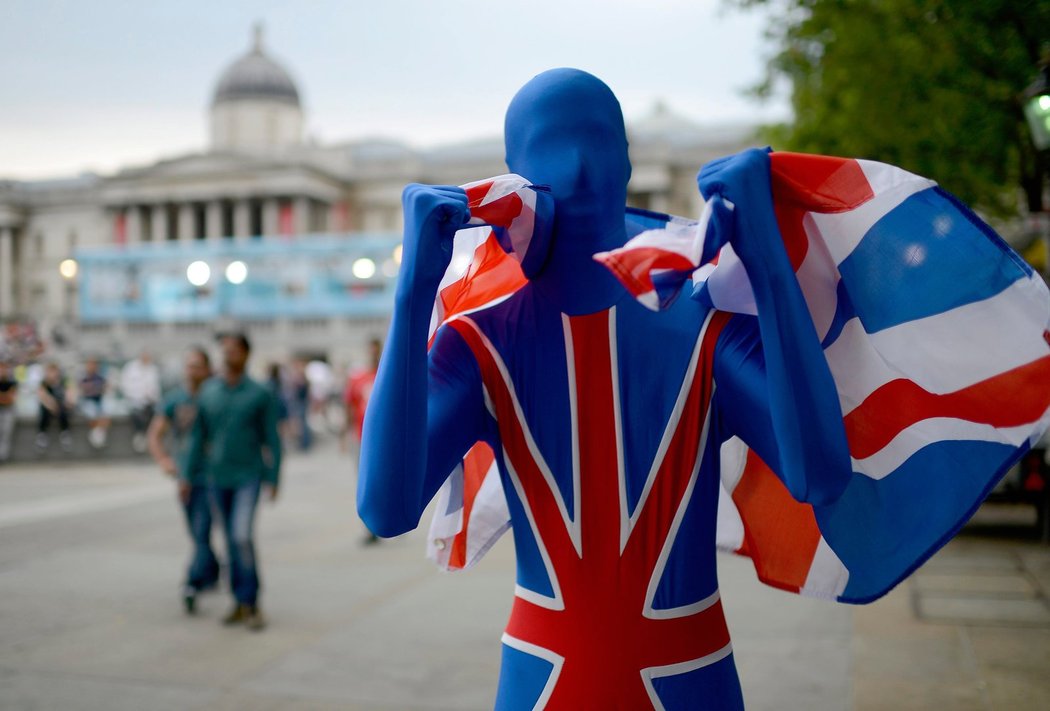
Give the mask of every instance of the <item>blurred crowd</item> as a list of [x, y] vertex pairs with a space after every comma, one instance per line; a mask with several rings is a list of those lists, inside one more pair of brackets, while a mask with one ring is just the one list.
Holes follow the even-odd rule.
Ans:
[[[182, 353], [171, 354], [171, 364], [158, 362], [147, 349], [124, 361], [89, 353], [78, 354], [65, 351], [60, 355], [49, 349], [32, 323], [11, 323], [0, 329], [0, 464], [9, 459], [16, 428], [33, 427], [35, 448], [41, 455], [54, 446], [70, 454], [76, 449], [75, 437], [83, 437], [92, 450], [103, 451], [112, 445], [111, 430], [114, 420], [127, 419], [130, 423], [130, 446], [137, 453], [147, 452], [147, 435], [148, 425], [169, 391], [182, 384]], [[379, 352], [379, 342], [372, 342], [369, 361], [358, 368], [336, 367], [321, 359], [299, 358], [269, 362], [253, 375], [268, 388], [278, 403], [279, 431], [290, 450], [309, 451], [318, 433], [338, 437], [345, 450], [357, 439]]]

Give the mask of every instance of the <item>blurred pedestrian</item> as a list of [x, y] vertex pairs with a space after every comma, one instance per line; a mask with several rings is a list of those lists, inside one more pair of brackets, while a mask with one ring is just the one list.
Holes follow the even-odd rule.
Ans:
[[315, 415], [314, 421], [327, 422], [328, 408], [332, 400], [333, 391], [338, 396], [338, 390], [335, 384], [334, 375], [331, 367], [326, 361], [319, 359], [313, 359], [306, 364], [305, 373], [309, 386], [310, 411]]
[[143, 350], [137, 358], [127, 363], [122, 370], [120, 384], [121, 390], [131, 409], [130, 414], [133, 430], [132, 446], [135, 452], [142, 453], [146, 451], [147, 445], [146, 431], [153, 416], [156, 405], [160, 401], [161, 391], [159, 370], [148, 350]]
[[105, 415], [103, 408], [103, 401], [108, 385], [106, 379], [100, 371], [100, 364], [97, 358], [91, 357], [85, 361], [85, 371], [78, 384], [80, 410], [87, 420], [89, 428], [88, 440], [92, 447], [99, 450], [106, 445], [111, 419]]
[[[372, 339], [369, 344], [370, 357], [368, 367], [352, 372], [348, 377], [344, 393], [345, 419], [344, 439], [348, 434], [355, 444], [354, 451], [359, 460], [364, 417], [372, 391], [382, 352], [382, 342], [377, 339]], [[379, 542], [379, 538], [366, 527], [367, 533], [363, 541], [366, 545]]]
[[0, 360], [0, 464], [5, 463], [10, 458], [11, 445], [15, 423], [16, 412], [15, 408], [18, 390], [18, 383], [14, 376], [10, 363], [6, 360]]
[[282, 377], [281, 366], [278, 362], [272, 362], [268, 369], [268, 377], [266, 385], [275, 400], [277, 408], [277, 422], [278, 432], [283, 442], [287, 435], [289, 408]]
[[198, 413], [191, 432], [187, 459], [180, 475], [190, 483], [204, 481], [208, 483], [226, 535], [231, 583], [235, 604], [223, 621], [226, 625], [245, 624], [250, 630], [261, 630], [266, 624], [258, 606], [259, 576], [253, 534], [255, 512], [261, 489], [265, 488], [271, 501], [277, 499], [281, 458], [281, 444], [277, 429], [277, 404], [267, 388], [246, 375], [246, 367], [250, 352], [250, 343], [245, 333], [235, 332], [221, 335], [224, 371], [222, 375], [205, 383], [198, 397]]
[[289, 408], [295, 427], [299, 451], [308, 451], [312, 443], [312, 432], [309, 425], [310, 403], [310, 384], [306, 371], [306, 364], [301, 358], [293, 360], [290, 388]]
[[[190, 562], [182, 592], [182, 599], [187, 614], [195, 613], [197, 595], [203, 590], [214, 588], [218, 582], [220, 567], [211, 545], [212, 510], [208, 485], [199, 477], [182, 478], [179, 473], [184, 466], [188, 451], [189, 436], [197, 416], [198, 405], [197, 400], [201, 387], [211, 375], [210, 359], [206, 351], [196, 346], [186, 354], [184, 366], [185, 382], [168, 393], [159, 412], [153, 417], [148, 432], [149, 451], [162, 470], [178, 482], [178, 490], [193, 548]], [[164, 441], [170, 431], [173, 441], [173, 452], [169, 452]]]
[[73, 443], [70, 431], [70, 419], [71, 399], [63, 374], [56, 363], [51, 362], [46, 365], [43, 377], [37, 391], [39, 406], [38, 433], [36, 437], [36, 448], [42, 453], [48, 448], [49, 440], [48, 431], [53, 420], [57, 420], [59, 427], [59, 440], [62, 450], [66, 452], [72, 451]]

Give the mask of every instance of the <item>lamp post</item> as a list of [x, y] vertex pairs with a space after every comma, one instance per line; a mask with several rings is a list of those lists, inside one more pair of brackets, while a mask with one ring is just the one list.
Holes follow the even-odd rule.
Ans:
[[1047, 158], [1050, 153], [1050, 50], [1045, 55], [1037, 76], [1025, 90], [1021, 97], [1023, 110], [1031, 140], [1031, 146], [1034, 151], [1030, 159], [1025, 161], [1032, 171], [1023, 170], [1023, 181], [1026, 194], [1028, 210], [1033, 230], [1038, 232], [1045, 245], [1048, 256], [1043, 276], [1050, 282], [1050, 215], [1047, 211], [1044, 198], [1045, 182], [1048, 162]]
[[[1047, 249], [1047, 264], [1044, 270], [1044, 277], [1050, 279], [1050, 215], [1045, 207], [1044, 192], [1050, 146], [1050, 51], [1046, 51], [1039, 73], [1022, 95], [1023, 109], [1034, 150], [1034, 171], [1025, 182], [1029, 213], [1036, 221]], [[1037, 508], [1037, 526], [1042, 542], [1050, 543], [1050, 481], [1047, 477], [1047, 468], [1037, 459], [1023, 486], [1034, 498]]]

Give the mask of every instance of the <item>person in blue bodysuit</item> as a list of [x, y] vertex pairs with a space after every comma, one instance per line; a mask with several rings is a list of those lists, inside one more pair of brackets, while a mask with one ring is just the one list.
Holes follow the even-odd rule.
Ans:
[[[749, 245], [744, 237], [773, 225], [773, 214], [718, 213], [718, 240], [732, 243], [748, 270], [763, 319], [714, 312], [695, 301], [681, 298], [667, 311], [651, 312], [639, 305], [592, 255], [619, 247], [643, 228], [623, 216], [630, 167], [622, 112], [609, 87], [578, 69], [557, 69], [532, 78], [515, 96], [506, 115], [505, 136], [508, 168], [535, 184], [548, 186], [556, 208], [548, 256], [526, 285], [508, 299], [441, 326], [428, 353], [428, 329], [436, 291], [451, 257], [453, 236], [469, 217], [465, 193], [459, 187], [410, 185], [404, 191], [404, 248], [393, 319], [363, 433], [358, 505], [364, 523], [381, 537], [411, 531], [441, 484], [474, 442], [485, 441], [493, 448], [510, 509], [517, 556], [517, 592], [505, 636], [496, 709], [736, 709], [744, 707], [718, 594], [714, 544], [720, 444], [735, 434], [756, 451], [798, 500], [822, 505], [839, 497], [851, 470], [840, 418], [836, 396], [820, 347], [786, 256]], [[763, 151], [751, 151], [710, 167], [707, 182], [730, 202], [740, 192], [761, 190]], [[769, 388], [767, 369], [788, 387]]]

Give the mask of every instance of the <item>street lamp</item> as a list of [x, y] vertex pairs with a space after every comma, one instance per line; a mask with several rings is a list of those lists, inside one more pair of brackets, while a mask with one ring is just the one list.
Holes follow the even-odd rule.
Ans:
[[78, 270], [78, 264], [75, 259], [68, 258], [61, 261], [59, 265], [59, 271], [61, 276], [68, 281], [72, 280], [77, 276]]
[[1050, 62], [1044, 62], [1036, 79], [1024, 92], [1024, 112], [1032, 137], [1033, 143], [1038, 151], [1043, 151], [1050, 148]]

